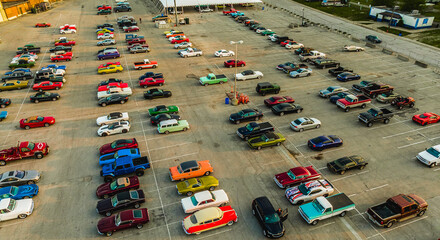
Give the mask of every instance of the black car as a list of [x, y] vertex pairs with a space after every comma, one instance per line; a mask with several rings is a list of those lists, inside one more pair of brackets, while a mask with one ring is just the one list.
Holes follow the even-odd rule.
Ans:
[[269, 200], [266, 196], [262, 196], [257, 198], [253, 200], [252, 205], [252, 212], [259, 222], [263, 229], [263, 233], [266, 237], [273, 238], [279, 238], [283, 236], [285, 232], [285, 228], [283, 222], [287, 219], [288, 215], [288, 211], [286, 208], [283, 212], [281, 209], [275, 210], [273, 206]]
[[103, 86], [105, 86], [111, 83], [123, 83], [123, 80], [112, 78], [109, 79], [105, 81], [101, 81], [98, 85], [98, 87]]
[[292, 113], [298, 113], [302, 112], [303, 108], [300, 105], [292, 103], [281, 103], [271, 107], [272, 112], [277, 115], [282, 116], [285, 114]]
[[102, 106], [103, 107], [108, 106], [106, 105], [114, 104], [118, 103], [123, 104], [129, 99], [128, 96], [119, 94], [115, 94], [108, 97], [102, 98], [98, 100], [98, 105]]
[[316, 66], [316, 67], [320, 69], [331, 68], [336, 68], [340, 66], [340, 63], [335, 61], [336, 60], [326, 59], [318, 59], [314, 61], [312, 61], [312, 64]]
[[117, 50], [117, 47], [106, 47], [106, 48], [99, 50], [97, 54], [98, 54], [98, 55], [103, 53], [104, 51], [109, 50]]
[[142, 80], [146, 78], [152, 78], [154, 79], [159, 78], [163, 78], [163, 74], [161, 73], [146, 72], [145, 74], [140, 76], [139, 79], [140, 80]]
[[97, 29], [100, 29], [108, 27], [113, 28], [113, 25], [108, 23], [103, 23], [105, 24], [97, 25]]
[[264, 82], [260, 82], [262, 83], [258, 83], [256, 88], [256, 92], [263, 96], [264, 96], [268, 93], [273, 93], [278, 94], [280, 90], [280, 86], [278, 84], [274, 83]]
[[372, 35], [368, 35], [367, 37], [366, 35], [366, 40], [374, 43], [380, 43], [383, 41], [381, 40], [376, 36]]
[[30, 97], [30, 101], [34, 103], [38, 103], [44, 101], [55, 101], [59, 99], [60, 97], [61, 96], [57, 93], [41, 92], [39, 92], [34, 95]]
[[131, 12], [132, 10], [132, 8], [131, 7], [124, 4], [122, 5], [121, 5], [114, 7], [114, 12]]
[[145, 92], [144, 93], [144, 98], [147, 99], [165, 98], [171, 97], [172, 95], [171, 91], [154, 88], [149, 90]]
[[6, 75], [3, 76], [1, 80], [3, 81], [12, 80], [23, 80], [32, 79], [33, 77], [33, 76], [32, 72], [22, 71], [17, 71], [10, 74]]
[[163, 113], [164, 114], [159, 114], [151, 117], [151, 123], [156, 126], [158, 124], [162, 121], [173, 119], [180, 120], [181, 118], [180, 116], [175, 114], [171, 114]]
[[362, 77], [361, 76], [355, 73], [351, 72], [344, 72], [337, 75], [337, 80], [340, 81], [345, 82], [349, 81], [358, 80]]
[[239, 112], [231, 114], [229, 120], [233, 123], [237, 124], [241, 122], [254, 120], [256, 121], [263, 117], [263, 113], [257, 109], [244, 109]]
[[349, 92], [342, 92], [340, 93], [339, 93], [330, 97], [329, 100], [332, 103], [336, 104], [336, 103], [339, 99], [343, 99], [344, 98], [348, 95], [353, 94]]
[[353, 70], [351, 69], [346, 68], [339, 66], [338, 68], [330, 69], [328, 70], [328, 74], [329, 72], [332, 76], [337, 77], [337, 75], [341, 74], [339, 73], [348, 72], [353, 72]]
[[141, 204], [145, 202], [145, 196], [143, 190], [137, 189], [139, 190], [132, 190], [119, 193], [114, 196], [113, 197], [101, 200], [97, 204], [96, 211], [100, 214], [104, 215], [109, 216], [115, 211], [134, 207], [135, 208], [139, 208]]
[[70, 46], [57, 46], [55, 47], [50, 49], [50, 52], [63, 51], [69, 52], [72, 51], [72, 47]]
[[364, 169], [368, 162], [366, 162], [364, 158], [358, 155], [352, 155], [354, 156], [349, 156], [343, 157], [328, 163], [327, 164], [328, 169], [331, 171], [342, 175], [348, 170], [356, 168], [361, 170]]
[[118, 22], [119, 27], [122, 28], [125, 26], [137, 26], [137, 25], [136, 21], [127, 19], [125, 19], [120, 22]]
[[0, 98], [0, 108], [5, 108], [5, 107], [10, 105], [11, 103], [11, 99], [7, 98]]

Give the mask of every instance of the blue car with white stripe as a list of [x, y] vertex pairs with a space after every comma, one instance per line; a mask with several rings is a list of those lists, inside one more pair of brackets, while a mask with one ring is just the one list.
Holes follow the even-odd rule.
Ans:
[[28, 184], [30, 185], [14, 186], [10, 186], [2, 188], [0, 188], [0, 199], [11, 198], [17, 200], [25, 198], [32, 198], [37, 195], [39, 191], [39, 187], [35, 184]]

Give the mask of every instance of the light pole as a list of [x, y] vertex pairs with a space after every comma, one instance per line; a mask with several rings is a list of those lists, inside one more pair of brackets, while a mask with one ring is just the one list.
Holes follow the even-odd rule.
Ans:
[[304, 26], [304, 8], [302, 8], [302, 26]]
[[391, 25], [391, 23], [393, 19], [396, 6], [394, 6], [393, 9], [389, 23], [389, 25], [387, 31], [388, 32], [389, 32]]
[[237, 99], [237, 88], [236, 90], [237, 77], [236, 79], [238, 69], [237, 65], [238, 51], [238, 44], [243, 44], [243, 42], [241, 39], [240, 41], [233, 42], [235, 41], [230, 41], [230, 44], [236, 46], [235, 57], [235, 67], [234, 84], [234, 96], [233, 105], [236, 104], [238, 104]]

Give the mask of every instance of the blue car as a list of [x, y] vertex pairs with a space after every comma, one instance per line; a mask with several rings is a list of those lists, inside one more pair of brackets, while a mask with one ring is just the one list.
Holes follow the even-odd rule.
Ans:
[[234, 13], [229, 14], [232, 15], [230, 16], [234, 18], [239, 16], [243, 16], [246, 15], [242, 12], [238, 11]]
[[344, 98], [351, 93], [346, 92], [342, 92], [340, 93], [339, 93], [335, 95], [330, 97], [329, 99], [331, 103], [336, 104], [336, 103], [339, 99], [343, 99]]
[[52, 64], [48, 65], [46, 67], [42, 67], [41, 71], [42, 70], [50, 68], [54, 68], [52, 69], [58, 70], [56, 69], [66, 70], [66, 66], [65, 65], [61, 65]]
[[17, 186], [12, 186], [1, 188], [0, 189], [0, 199], [11, 198], [17, 200], [25, 198], [31, 198], [37, 195], [39, 190], [39, 187], [35, 184], [31, 184], [27, 185]]
[[311, 150], [316, 150], [321, 151], [328, 148], [337, 147], [342, 146], [343, 142], [343, 140], [337, 136], [335, 135], [330, 135], [326, 136], [320, 136], [309, 140], [308, 143], [309, 148], [313, 149]]
[[96, 32], [106, 29], [110, 31], [114, 32], [114, 28], [109, 27], [106, 27], [98, 29], [97, 28]]
[[344, 72], [337, 75], [337, 80], [340, 81], [345, 82], [354, 80], [358, 80], [362, 77], [361, 76], [355, 73], [349, 72]]
[[152, 79], [159, 78], [163, 78], [163, 74], [162, 73], [146, 72], [145, 74], [139, 77], [139, 80], [142, 80], [146, 78], [154, 78]]
[[5, 75], [10, 75], [17, 72], [30, 72], [32, 71], [28, 68], [17, 68], [12, 71], [6, 72]]

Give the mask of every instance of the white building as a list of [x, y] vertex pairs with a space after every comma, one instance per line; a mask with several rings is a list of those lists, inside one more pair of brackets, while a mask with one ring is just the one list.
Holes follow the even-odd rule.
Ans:
[[419, 29], [422, 28], [427, 28], [432, 26], [435, 17], [428, 17], [417, 14], [402, 13], [388, 8], [382, 7], [371, 7], [370, 9], [369, 16], [377, 21], [382, 21], [391, 22], [391, 26], [396, 26], [400, 22], [402, 22], [403, 26], [407, 28]]

